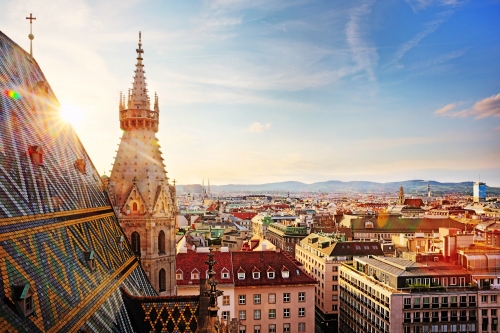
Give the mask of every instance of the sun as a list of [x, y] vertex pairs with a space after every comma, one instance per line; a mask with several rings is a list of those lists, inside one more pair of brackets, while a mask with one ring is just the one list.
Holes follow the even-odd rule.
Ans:
[[84, 114], [82, 109], [76, 106], [72, 105], [62, 105], [60, 109], [60, 115], [63, 120], [73, 125], [74, 126], [78, 124], [82, 119], [84, 115]]

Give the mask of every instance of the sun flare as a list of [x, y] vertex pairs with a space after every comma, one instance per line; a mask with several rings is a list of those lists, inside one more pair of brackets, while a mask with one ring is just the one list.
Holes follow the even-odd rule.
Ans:
[[83, 110], [73, 105], [62, 105], [60, 109], [60, 115], [63, 120], [73, 125], [74, 126], [78, 124], [82, 119], [84, 115]]

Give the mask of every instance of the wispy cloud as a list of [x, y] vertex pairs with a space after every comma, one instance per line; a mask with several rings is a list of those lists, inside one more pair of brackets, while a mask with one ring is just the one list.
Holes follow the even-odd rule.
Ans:
[[248, 128], [248, 131], [253, 132], [262, 132], [265, 130], [269, 129], [271, 126], [271, 124], [270, 123], [262, 124], [259, 122], [255, 122], [251, 124], [250, 124]]
[[471, 108], [460, 111], [453, 111], [456, 107], [457, 103], [452, 103], [447, 105], [442, 108], [435, 111], [434, 114], [442, 116], [457, 117], [461, 117], [474, 116], [476, 120], [488, 117], [500, 117], [500, 92], [499, 94], [491, 96], [476, 102]]
[[[430, 34], [436, 31], [442, 23], [446, 21], [449, 16], [454, 12], [450, 10], [439, 14], [439, 18], [435, 20], [428, 22], [424, 25], [424, 29], [411, 39], [401, 45], [394, 55], [393, 59], [389, 62], [388, 66], [389, 65], [396, 63], [410, 50], [419, 44], [421, 40]], [[402, 68], [402, 65], [398, 65], [398, 68]]]
[[378, 54], [375, 47], [369, 45], [369, 43], [364, 39], [362, 26], [362, 22], [366, 22], [366, 17], [371, 11], [372, 0], [352, 10], [349, 16], [349, 21], [346, 27], [346, 35], [348, 44], [354, 60], [356, 63], [359, 70], [365, 71], [370, 81], [375, 81], [374, 67], [376, 67], [378, 60]]
[[433, 5], [435, 5], [453, 7], [463, 4], [466, 1], [462, 0], [405, 0], [410, 6], [412, 9], [414, 13], [418, 13], [419, 11], [427, 8]]
[[487, 117], [500, 117], [500, 93], [489, 97], [475, 103], [470, 113], [471, 115], [476, 117], [476, 119], [479, 119]]

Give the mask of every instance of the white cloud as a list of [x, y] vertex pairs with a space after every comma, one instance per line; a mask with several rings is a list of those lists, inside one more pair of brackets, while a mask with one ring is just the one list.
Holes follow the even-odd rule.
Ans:
[[271, 123], [267, 123], [264, 125], [258, 122], [253, 122], [255, 123], [250, 124], [248, 128], [249, 131], [252, 132], [262, 132], [265, 130], [269, 129], [271, 127]]
[[456, 103], [449, 104], [442, 108], [435, 111], [434, 114], [442, 116], [456, 117], [460, 117], [475, 116], [476, 119], [480, 119], [488, 117], [500, 117], [500, 93], [476, 102], [470, 109], [465, 109], [461, 111], [457, 112], [450, 112], [456, 107]]
[[[441, 18], [429, 22], [425, 24], [424, 30], [420, 32], [414, 37], [412, 39], [401, 45], [395, 54], [391, 62], [389, 62], [389, 65], [395, 63], [403, 57], [407, 52], [413, 48], [418, 45], [421, 40], [430, 34], [436, 31], [439, 27], [452, 13], [452, 11], [447, 11], [440, 14]], [[403, 66], [398, 66], [399, 70]]]
[[489, 97], [475, 103], [471, 110], [470, 115], [472, 115], [479, 119], [491, 116], [492, 117], [500, 117], [500, 93]]
[[414, 13], [418, 13], [418, 11], [423, 10], [430, 6], [435, 5], [453, 7], [463, 4], [466, 1], [460, 0], [405, 0], [409, 5], [412, 9]]
[[346, 35], [350, 50], [359, 70], [364, 70], [368, 76], [369, 80], [373, 81], [375, 80], [374, 69], [376, 67], [378, 60], [378, 54], [375, 47], [370, 46], [368, 42], [363, 37], [362, 22], [366, 22], [367, 20], [366, 16], [371, 12], [370, 8], [373, 2], [371, 1], [353, 9], [349, 16], [349, 21], [346, 27]]

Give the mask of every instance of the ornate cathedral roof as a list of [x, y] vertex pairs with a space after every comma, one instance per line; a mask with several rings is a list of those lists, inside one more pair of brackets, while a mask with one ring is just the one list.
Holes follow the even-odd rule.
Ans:
[[83, 146], [71, 126], [61, 121], [58, 112], [59, 103], [36, 61], [0, 31], [0, 327], [0, 331], [17, 332], [134, 332], [121, 291], [122, 287], [130, 296], [152, 296], [156, 295], [118, 224], [116, 217], [102, 188], [102, 182]]

